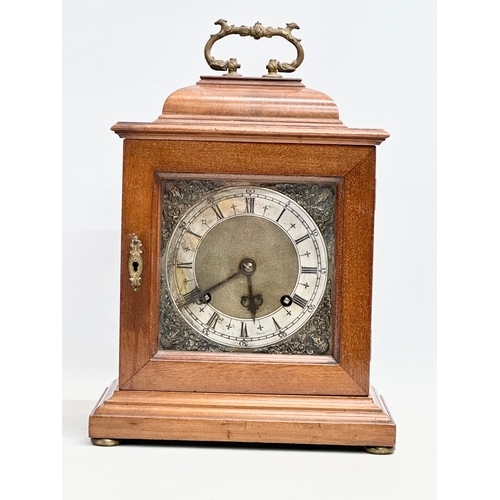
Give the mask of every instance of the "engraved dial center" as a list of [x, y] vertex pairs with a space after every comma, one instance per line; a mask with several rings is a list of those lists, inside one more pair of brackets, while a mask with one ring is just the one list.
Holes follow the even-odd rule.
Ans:
[[[217, 310], [234, 318], [252, 320], [254, 315], [258, 318], [270, 314], [281, 306], [279, 300], [284, 293], [291, 294], [296, 287], [300, 269], [298, 255], [291, 238], [282, 229], [272, 222], [256, 215], [239, 215], [221, 221], [206, 232], [199, 244], [194, 260], [193, 271], [200, 289], [204, 290], [219, 282], [239, 269], [242, 271], [241, 275], [225, 284], [212, 294], [211, 305]], [[264, 297], [264, 303], [260, 304], [258, 310], [252, 311], [242, 304], [243, 296], [249, 297], [248, 280], [251, 276], [252, 295]]]

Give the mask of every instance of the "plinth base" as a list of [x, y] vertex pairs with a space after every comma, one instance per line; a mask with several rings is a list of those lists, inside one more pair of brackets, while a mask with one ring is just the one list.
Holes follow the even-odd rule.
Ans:
[[379, 454], [390, 454], [395, 447], [396, 426], [383, 401], [372, 387], [369, 396], [308, 396], [196, 393], [117, 390], [116, 380], [104, 393], [89, 418], [89, 436], [95, 444], [132, 439], [137, 440], [173, 440], [327, 445], [356, 446], [365, 447], [367, 451], [379, 449]]

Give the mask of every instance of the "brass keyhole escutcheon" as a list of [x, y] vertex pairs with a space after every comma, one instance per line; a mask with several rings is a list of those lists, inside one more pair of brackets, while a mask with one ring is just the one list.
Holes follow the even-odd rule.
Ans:
[[141, 276], [143, 268], [142, 249], [142, 244], [135, 234], [130, 245], [130, 255], [128, 264], [129, 276], [129, 280], [134, 291], [137, 291], [141, 285]]

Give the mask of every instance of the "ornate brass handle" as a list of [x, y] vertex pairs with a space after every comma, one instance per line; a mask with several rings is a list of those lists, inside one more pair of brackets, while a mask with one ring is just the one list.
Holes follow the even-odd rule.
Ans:
[[220, 71], [229, 70], [224, 76], [229, 76], [238, 77], [237, 69], [241, 67], [235, 58], [231, 58], [227, 61], [217, 60], [211, 56], [211, 49], [215, 42], [226, 36], [233, 34], [237, 34], [241, 36], [250, 36], [257, 40], [263, 37], [270, 38], [274, 36], [280, 36], [284, 38], [294, 45], [297, 51], [297, 56], [295, 60], [290, 63], [281, 63], [275, 59], [271, 59], [266, 67], [268, 74], [264, 77], [281, 77], [277, 72], [285, 72], [287, 73], [295, 71], [303, 61], [304, 57], [304, 52], [299, 39], [295, 38], [291, 33], [293, 29], [300, 29], [296, 23], [287, 23], [286, 28], [279, 28], [265, 27], [259, 22], [255, 23], [252, 27], [242, 26], [238, 27], [228, 25], [226, 20], [220, 19], [213, 24], [220, 25], [220, 29], [219, 33], [212, 35], [206, 43], [204, 52], [206, 61], [212, 69]]
[[141, 285], [141, 276], [143, 268], [142, 249], [142, 244], [135, 234], [133, 237], [130, 247], [128, 267], [129, 273], [129, 280], [134, 291], [137, 291]]

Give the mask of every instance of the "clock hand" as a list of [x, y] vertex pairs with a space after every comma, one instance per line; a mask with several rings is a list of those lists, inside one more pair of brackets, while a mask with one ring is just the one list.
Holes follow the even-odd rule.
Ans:
[[183, 305], [185, 306], [197, 301], [201, 298], [203, 302], [203, 297], [207, 294], [223, 285], [238, 276], [244, 272], [244, 270], [241, 266], [239, 270], [223, 280], [208, 288], [199, 292], [198, 294], [194, 295], [184, 302]]
[[249, 290], [249, 294], [248, 297], [249, 303], [248, 308], [251, 314], [253, 322], [255, 323], [256, 315], [256, 314], [258, 307], [256, 303], [256, 297], [254, 297], [252, 289], [252, 282], [251, 275], [247, 275], [247, 281]]
[[255, 323], [256, 313], [259, 307], [263, 302], [262, 297], [260, 294], [253, 296], [252, 280], [252, 276], [256, 269], [256, 265], [254, 261], [250, 259], [244, 259], [239, 266], [244, 269], [244, 273], [247, 277], [248, 289], [249, 289], [248, 296], [243, 296], [241, 300], [241, 304], [249, 310], [251, 314], [253, 322]]

